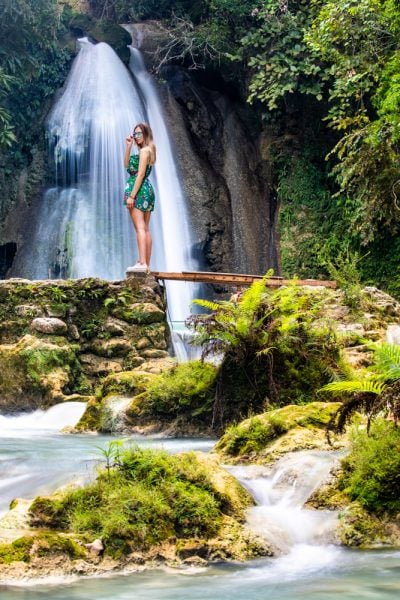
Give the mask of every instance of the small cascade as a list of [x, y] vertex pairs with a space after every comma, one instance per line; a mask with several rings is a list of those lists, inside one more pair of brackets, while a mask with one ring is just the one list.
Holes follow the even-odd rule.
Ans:
[[66, 402], [55, 405], [47, 410], [38, 410], [28, 413], [24, 413], [16, 415], [0, 415], [0, 436], [12, 436], [14, 433], [17, 437], [22, 434], [27, 435], [34, 433], [53, 432], [58, 432], [67, 427], [71, 427], [75, 426], [82, 416], [86, 408], [86, 402]]
[[315, 547], [334, 543], [337, 514], [333, 511], [304, 509], [305, 503], [312, 493], [328, 475], [337, 457], [336, 453], [305, 451], [290, 454], [278, 461], [269, 472], [261, 466], [245, 467], [235, 467], [230, 470], [253, 496], [258, 505], [249, 510], [247, 518], [249, 526], [260, 535], [268, 540], [280, 553], [301, 554], [319, 555]]

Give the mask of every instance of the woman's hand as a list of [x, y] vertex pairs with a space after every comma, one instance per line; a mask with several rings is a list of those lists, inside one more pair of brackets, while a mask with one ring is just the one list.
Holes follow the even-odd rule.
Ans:
[[126, 143], [128, 146], [132, 146], [133, 142], [133, 138], [132, 134], [128, 134], [130, 135], [126, 138]]
[[133, 196], [128, 196], [126, 204], [128, 209], [130, 209], [134, 207], [134, 202], [135, 202], [134, 198], [131, 197]]

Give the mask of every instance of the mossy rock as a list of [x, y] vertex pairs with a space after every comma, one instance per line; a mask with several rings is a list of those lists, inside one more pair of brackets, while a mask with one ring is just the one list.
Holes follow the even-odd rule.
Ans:
[[136, 447], [124, 450], [117, 447], [118, 453], [113, 455], [116, 466], [100, 473], [96, 481], [80, 489], [70, 490], [52, 497], [40, 497], [35, 499], [30, 507], [31, 525], [37, 527], [80, 534], [102, 539], [108, 554], [118, 558], [133, 551], [149, 549], [172, 538], [184, 540], [195, 539], [213, 540], [219, 537], [227, 519], [233, 519], [239, 528], [244, 521], [246, 508], [253, 504], [251, 497], [239, 484], [235, 478], [219, 466], [216, 459], [194, 453], [171, 455], [165, 451], [144, 449]]
[[111, 394], [126, 394], [130, 393], [134, 396], [145, 391], [149, 382], [156, 376], [147, 373], [132, 371], [124, 371], [124, 372], [112, 374], [105, 378], [101, 387], [101, 397], [103, 398]]
[[34, 541], [33, 537], [29, 536], [24, 536], [17, 539], [10, 543], [0, 543], [0, 564], [10, 564], [14, 562], [30, 562], [31, 558], [31, 551]]
[[81, 418], [74, 428], [76, 432], [95, 431], [99, 431], [101, 427], [102, 417], [102, 403], [100, 399], [93, 398], [88, 401], [85, 411]]
[[23, 408], [30, 404], [30, 400], [36, 399], [37, 405], [44, 404], [51, 404], [57, 401], [64, 400], [63, 388], [70, 381], [73, 370], [79, 370], [76, 354], [76, 347], [65, 342], [61, 344], [46, 341], [31, 335], [26, 335], [14, 344], [0, 346], [0, 396], [2, 400], [2, 405], [8, 409], [13, 408]]
[[217, 370], [213, 365], [199, 361], [191, 361], [186, 363], [179, 363], [149, 380], [143, 393], [139, 392], [133, 400], [127, 415], [134, 422], [139, 418], [143, 423], [147, 417], [151, 420], [170, 421], [177, 418], [187, 418], [193, 423], [200, 423], [205, 422], [211, 425], [212, 404], [215, 396], [215, 382]]
[[397, 519], [391, 519], [387, 516], [378, 516], [364, 509], [356, 500], [339, 513], [339, 517], [338, 534], [343, 545], [368, 549], [380, 547], [400, 547], [400, 524]]
[[340, 403], [313, 402], [306, 405], [289, 405], [279, 409], [272, 410], [250, 418], [237, 425], [233, 425], [228, 428], [215, 447], [217, 452], [230, 457], [242, 457], [252, 455], [253, 459], [264, 454], [274, 441], [281, 440], [288, 432], [297, 433], [292, 444], [283, 445], [282, 451], [289, 451], [307, 448], [318, 440], [323, 440], [325, 436], [325, 428], [332, 415], [339, 407]]
[[85, 34], [91, 38], [98, 42], [104, 42], [110, 45], [116, 51], [118, 55], [125, 63], [129, 63], [130, 53], [127, 47], [132, 41], [129, 33], [124, 29], [118, 25], [112, 22], [103, 20], [98, 20], [86, 14], [78, 14], [73, 17], [69, 24], [70, 29], [80, 35]]

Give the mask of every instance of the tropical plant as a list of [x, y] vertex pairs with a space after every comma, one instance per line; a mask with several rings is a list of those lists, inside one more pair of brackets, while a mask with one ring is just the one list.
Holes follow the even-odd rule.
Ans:
[[350, 423], [355, 413], [360, 411], [367, 415], [367, 430], [369, 430], [372, 420], [381, 415], [385, 415], [397, 422], [400, 418], [400, 346], [386, 343], [380, 343], [373, 346], [374, 356], [374, 364], [354, 378], [341, 381], [332, 382], [324, 386], [320, 391], [331, 393], [338, 397], [350, 393], [350, 398], [345, 399], [328, 424], [328, 430], [337, 433], [344, 433], [347, 423]]
[[209, 356], [223, 356], [217, 375], [212, 425], [219, 429], [226, 422], [247, 417], [251, 413], [263, 411], [269, 405], [279, 406], [292, 402], [303, 402], [311, 400], [320, 380], [327, 382], [338, 368], [339, 358], [339, 348], [333, 328], [327, 323], [312, 323], [317, 319], [321, 306], [321, 300], [318, 296], [300, 289], [295, 283], [271, 292], [266, 286], [271, 271], [263, 279], [255, 282], [242, 294], [239, 302], [224, 301], [216, 302], [197, 300], [196, 304], [213, 312], [192, 316], [187, 323], [197, 332], [196, 343], [202, 345], [202, 358]]

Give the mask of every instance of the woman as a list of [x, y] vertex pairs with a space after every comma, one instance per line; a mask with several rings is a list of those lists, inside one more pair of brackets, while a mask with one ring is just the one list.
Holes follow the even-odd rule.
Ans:
[[[154, 209], [155, 199], [154, 190], [148, 178], [156, 159], [156, 149], [153, 139], [152, 131], [149, 125], [145, 123], [140, 123], [134, 127], [133, 133], [126, 138], [126, 147], [124, 165], [130, 176], [127, 182], [124, 195], [124, 202], [128, 209], [136, 232], [139, 255], [138, 262], [132, 267], [127, 268], [127, 272], [138, 271], [150, 271], [150, 263], [152, 247], [152, 240], [149, 227], [151, 213]], [[140, 152], [131, 156], [133, 140]]]

